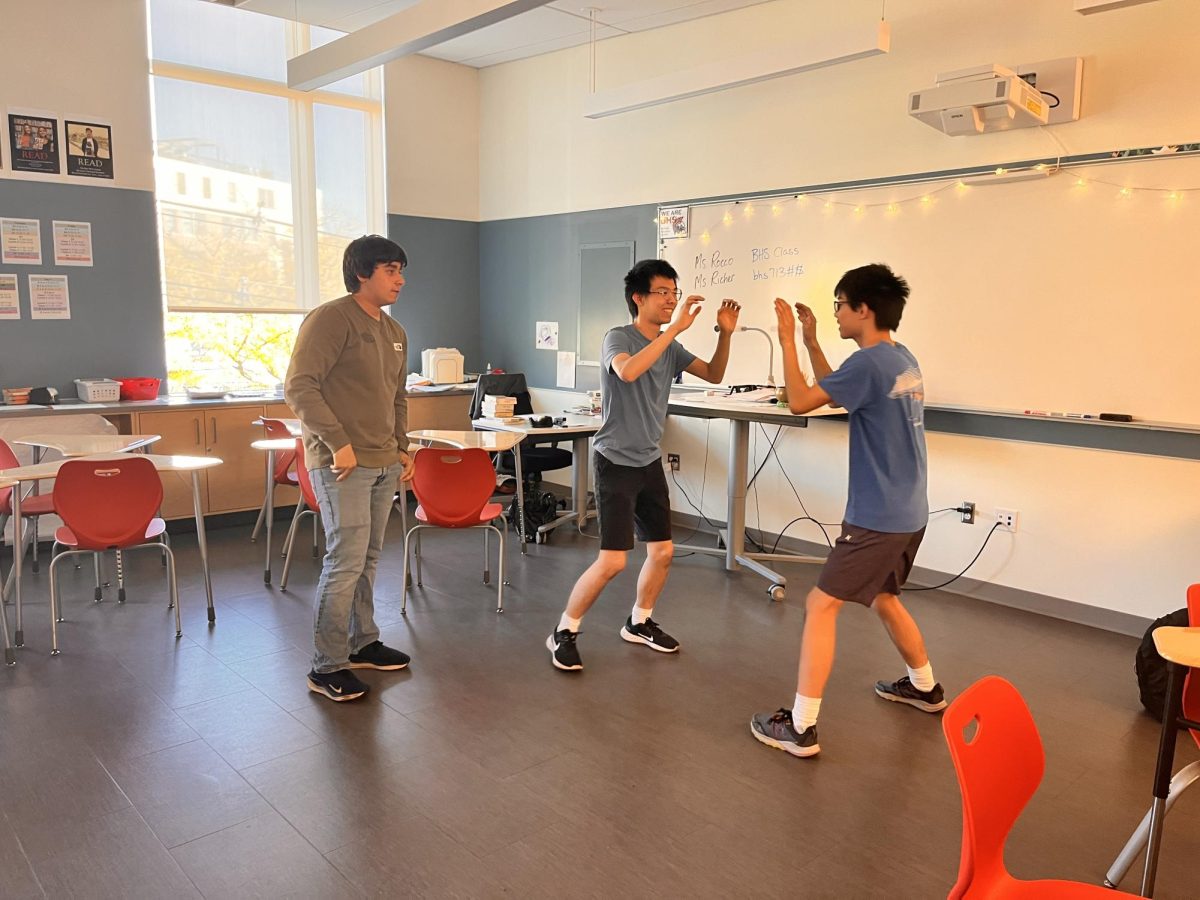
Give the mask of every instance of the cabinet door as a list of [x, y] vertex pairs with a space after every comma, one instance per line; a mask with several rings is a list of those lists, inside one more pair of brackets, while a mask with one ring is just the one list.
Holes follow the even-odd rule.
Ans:
[[[203, 411], [178, 410], [170, 411], [142, 412], [138, 414], [137, 430], [142, 434], [159, 434], [162, 439], [149, 446], [149, 452], [166, 455], [171, 454], [205, 456]], [[191, 473], [161, 472], [164, 490], [162, 513], [164, 518], [192, 517], [194, 513]], [[202, 507], [207, 513], [206, 495], [207, 471], [200, 473]]]
[[208, 490], [209, 512], [221, 513], [259, 508], [263, 504], [266, 457], [266, 453], [252, 449], [251, 442], [263, 438], [263, 428], [252, 423], [264, 413], [263, 406], [240, 406], [229, 408], [208, 409], [202, 412], [207, 440], [207, 454], [221, 459], [223, 464], [208, 470]]

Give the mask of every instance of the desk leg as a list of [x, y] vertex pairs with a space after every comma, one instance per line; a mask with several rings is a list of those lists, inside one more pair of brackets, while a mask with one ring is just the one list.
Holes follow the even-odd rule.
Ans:
[[1183, 665], [1170, 664], [1159, 751], [1155, 771], [1149, 833], [1141, 891], [1142, 897], [1152, 897], [1155, 885], [1157, 864], [1173, 766], [1178, 726], [1177, 720], [1181, 712], [1182, 699], [1186, 670]]
[[264, 572], [264, 583], [269, 585], [271, 581], [273, 508], [273, 497], [275, 458], [275, 450], [269, 450], [267, 456], [266, 492], [264, 504], [265, 510], [266, 546]]
[[524, 503], [524, 489], [521, 450], [521, 441], [513, 446], [516, 489], [518, 512], [517, 532], [519, 537], [520, 551], [523, 556], [527, 554], [524, 517], [525, 510]]
[[[20, 495], [21, 483], [12, 486], [14, 537], [14, 559], [9, 581], [5, 583], [3, 592], [6, 596], [8, 583], [14, 583], [16, 595], [15, 607], [18, 611], [18, 624], [20, 605], [20, 556], [23, 549], [21, 539]], [[3, 632], [4, 656], [6, 665], [16, 665], [15, 652], [9, 636], [7, 617], [4, 607], [4, 597], [0, 595], [0, 628]]]
[[24, 529], [21, 511], [21, 501], [22, 485], [19, 483], [13, 486], [11, 493], [13, 514], [12, 518], [14, 525], [14, 550], [11, 574], [14, 584], [15, 625], [14, 640], [15, 646], [20, 647], [24, 645], [21, 577], [24, 552]]
[[[198, 546], [200, 554], [204, 579], [208, 612], [208, 620], [211, 626], [216, 621], [208, 556], [205, 522], [201, 504], [199, 470], [193, 470], [191, 474], [192, 482], [193, 500]], [[268, 541], [268, 560], [270, 546]]]
[[544, 534], [569, 521], [574, 521], [582, 533], [588, 517], [587, 510], [587, 495], [589, 479], [589, 461], [590, 437], [586, 436], [572, 438], [572, 510], [558, 513], [554, 521], [539, 526], [538, 530], [539, 534]]

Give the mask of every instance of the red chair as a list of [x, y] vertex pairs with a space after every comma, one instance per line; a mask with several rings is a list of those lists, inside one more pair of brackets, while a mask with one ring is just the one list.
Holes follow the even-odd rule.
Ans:
[[[39, 569], [37, 533], [39, 517], [54, 513], [54, 491], [46, 493], [22, 495], [21, 512], [23, 519], [32, 520], [32, 571], [36, 573]], [[11, 493], [15, 488], [10, 487], [0, 490], [0, 535], [2, 535], [12, 514], [12, 500]], [[0, 438], [0, 469], [18, 468], [22, 465], [9, 444]], [[23, 552], [20, 540], [16, 538], [17, 532], [25, 529], [14, 529], [14, 552]]]
[[[1114, 887], [1119, 885], [1133, 863], [1146, 848], [1150, 837], [1153, 808], [1147, 812], [1106, 874], [1105, 884]], [[1195, 761], [1183, 767], [1170, 778], [1166, 797], [1162, 807], [1162, 816], [1166, 815], [1184, 791], [1200, 778], [1200, 761]], [[1184, 683], [1182, 699], [1182, 717], [1194, 722], [1200, 720], [1200, 680], [1195, 669], [1188, 669]], [[1187, 591], [1188, 622], [1190, 627], [1200, 627], [1200, 584], [1192, 584]], [[1193, 740], [1200, 748], [1200, 729], [1187, 729]], [[1170, 746], [1175, 746], [1172, 739]]]
[[[943, 713], [942, 725], [959, 782], [963, 809], [963, 833], [958, 881], [949, 893], [949, 899], [972, 898], [1043, 897], [1064, 900], [1068, 898], [1134, 896], [1096, 885], [1056, 880], [1020, 881], [1008, 873], [1004, 861], [1004, 847], [1010, 831], [1042, 779], [1046, 757], [1031, 713], [1014, 685], [997, 676], [986, 676], [959, 695]], [[965, 732], [974, 725], [974, 733], [968, 738]]]
[[285, 539], [283, 552], [285, 559], [280, 582], [280, 591], [286, 591], [292, 559], [296, 533], [301, 519], [305, 516], [313, 515], [313, 529], [312, 556], [317, 558], [318, 552], [317, 524], [320, 519], [319, 504], [314, 492], [309, 472], [305, 464], [302, 438], [296, 438], [296, 451], [289, 454], [294, 458], [297, 483], [301, 493], [293, 518]]
[[99, 591], [99, 558], [103, 551], [149, 548], [166, 555], [170, 605], [175, 610], [176, 638], [182, 636], [174, 555], [170, 547], [157, 541], [165, 532], [165, 522], [157, 516], [163, 497], [162, 482], [153, 463], [144, 457], [131, 455], [117, 459], [95, 460], [80, 459], [64, 462], [56, 475], [57, 499], [56, 511], [65, 524], [55, 533], [55, 544], [70, 548], [54, 555], [50, 567], [50, 603], [52, 626], [52, 655], [59, 655], [57, 623], [63, 620], [58, 594], [57, 567], [65, 558], [84, 553], [94, 554]]
[[[416, 451], [414, 458], [415, 472], [411, 487], [419, 502], [415, 513], [418, 523], [405, 532], [403, 574], [404, 594], [401, 614], [406, 613], [409, 578], [408, 572], [410, 539], [416, 533], [419, 546], [420, 530], [427, 528], [481, 528], [485, 530], [483, 582], [490, 583], [490, 552], [488, 531], [493, 531], [499, 536], [497, 612], [503, 613], [505, 532], [492, 523], [503, 515], [502, 505], [489, 502], [495, 488], [495, 472], [487, 452], [479, 448], [459, 449], [421, 448]], [[421, 556], [416, 555], [416, 584], [422, 587]]]
[[[298, 475], [292, 470], [298, 456], [303, 457], [303, 444], [298, 442], [296, 451], [276, 452], [270, 490], [278, 486], [298, 487]], [[293, 437], [291, 433], [281, 419], [261, 417], [260, 421], [264, 428], [266, 439], [280, 439]], [[265, 519], [266, 505], [265, 498], [250, 538], [252, 542], [256, 541]]]

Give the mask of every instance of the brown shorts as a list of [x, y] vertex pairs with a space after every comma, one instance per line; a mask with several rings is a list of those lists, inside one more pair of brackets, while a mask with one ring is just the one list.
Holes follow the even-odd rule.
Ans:
[[924, 528], [914, 533], [881, 533], [843, 522], [833, 548], [823, 567], [817, 585], [824, 592], [837, 599], [871, 606], [878, 594], [885, 593], [898, 595], [909, 574], [925, 532]]

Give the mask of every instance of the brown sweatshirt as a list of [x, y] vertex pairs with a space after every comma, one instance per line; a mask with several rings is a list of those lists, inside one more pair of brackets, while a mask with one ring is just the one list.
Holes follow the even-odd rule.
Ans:
[[397, 462], [400, 447], [407, 447], [407, 399], [405, 385], [407, 366], [407, 340], [405, 330], [386, 313], [377, 322], [349, 296], [327, 302], [307, 314], [299, 330], [285, 381], [285, 399], [302, 422], [306, 465], [311, 469], [331, 465], [335, 451], [350, 443], [360, 466], [385, 467]]

